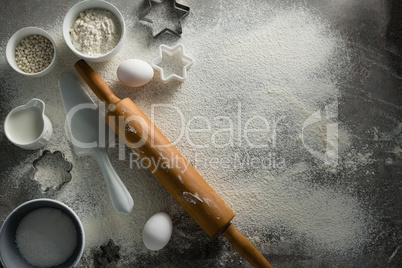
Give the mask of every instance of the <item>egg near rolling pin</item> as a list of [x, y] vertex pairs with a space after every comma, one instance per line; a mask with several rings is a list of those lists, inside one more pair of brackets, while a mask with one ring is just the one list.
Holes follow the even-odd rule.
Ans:
[[118, 67], [117, 72], [117, 76], [120, 81], [125, 85], [131, 87], [139, 87], [146, 84], [152, 79], [154, 75], [154, 71], [151, 65], [146, 62], [142, 60], [136, 59], [129, 59], [122, 62]]
[[145, 224], [142, 234], [143, 242], [146, 247], [150, 250], [156, 251], [161, 249], [167, 245], [170, 239], [172, 234], [173, 228], [172, 220], [168, 214], [163, 212], [159, 212], [150, 217]]

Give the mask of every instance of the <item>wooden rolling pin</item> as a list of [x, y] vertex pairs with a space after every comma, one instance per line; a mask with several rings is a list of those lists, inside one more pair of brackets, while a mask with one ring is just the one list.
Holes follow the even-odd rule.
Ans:
[[106, 115], [106, 122], [126, 144], [130, 148], [134, 151], [146, 166], [173, 197], [210, 237], [220, 234], [227, 239], [238, 252], [254, 267], [272, 267], [269, 263], [248, 239], [235, 228], [231, 221], [235, 215], [233, 211], [224, 201], [167, 139], [138, 107], [128, 98], [121, 100], [116, 96], [102, 78], [83, 60], [79, 60], [75, 65], [76, 70], [101, 101], [105, 102], [109, 110]]

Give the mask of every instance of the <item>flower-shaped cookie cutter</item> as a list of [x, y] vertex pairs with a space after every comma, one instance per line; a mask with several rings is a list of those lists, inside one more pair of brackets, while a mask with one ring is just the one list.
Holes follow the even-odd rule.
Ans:
[[190, 56], [186, 55], [184, 49], [184, 45], [180, 43], [172, 47], [163, 44], [159, 46], [159, 57], [158, 57], [152, 61], [152, 65], [155, 69], [159, 70], [161, 76], [161, 80], [166, 83], [173, 79], [183, 82], [187, 77], [187, 69], [193, 64], [194, 60]]
[[63, 185], [71, 180], [72, 177], [70, 173], [72, 169], [72, 163], [66, 160], [64, 156], [60, 151], [56, 151], [53, 153], [47, 150], [46, 149], [40, 157], [33, 161], [32, 166], [33, 170], [31, 174], [31, 179], [37, 182], [39, 186], [39, 189], [43, 192], [47, 192], [51, 189], [55, 191], [60, 190]]
[[189, 14], [190, 8], [187, 6], [178, 3], [174, 0], [148, 0], [147, 6], [142, 13], [140, 17], [140, 22], [147, 26], [151, 27], [153, 37], [155, 38], [166, 32], [171, 33], [181, 38], [182, 30], [181, 21]]

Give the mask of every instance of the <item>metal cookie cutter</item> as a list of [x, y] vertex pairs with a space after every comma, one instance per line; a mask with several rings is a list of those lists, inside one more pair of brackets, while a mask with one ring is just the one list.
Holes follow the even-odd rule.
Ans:
[[56, 191], [60, 190], [63, 185], [69, 182], [72, 178], [71, 171], [73, 167], [72, 163], [67, 160], [62, 152], [59, 151], [51, 152], [46, 149], [40, 157], [33, 161], [32, 168], [31, 179], [37, 182], [40, 190], [44, 193], [50, 190]]
[[140, 21], [144, 24], [152, 28], [152, 34], [155, 38], [165, 32], [171, 33], [179, 37], [181, 37], [182, 32], [181, 21], [189, 14], [190, 8], [187, 6], [178, 3], [174, 0], [148, 0], [148, 5], [140, 17]]
[[153, 60], [152, 65], [155, 69], [159, 70], [161, 76], [161, 80], [165, 83], [169, 82], [172, 78], [182, 82], [187, 78], [187, 69], [193, 64], [194, 60], [189, 56], [184, 53], [184, 44], [178, 44], [172, 47], [167, 46], [163, 44], [159, 46], [159, 57]]

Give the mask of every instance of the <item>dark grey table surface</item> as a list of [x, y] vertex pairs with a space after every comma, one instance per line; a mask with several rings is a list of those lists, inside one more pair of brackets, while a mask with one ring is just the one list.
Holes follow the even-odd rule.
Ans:
[[[243, 119], [254, 116], [288, 118], [280, 124], [275, 152], [278, 159], [285, 162], [286, 168], [265, 169], [260, 166], [223, 167], [200, 161], [199, 156], [218, 161], [228, 155], [252, 155], [258, 160], [273, 150], [252, 148], [245, 142], [222, 148], [210, 146], [199, 148], [194, 145], [205, 138], [198, 132], [187, 133], [176, 145], [237, 213], [234, 224], [250, 238], [275, 267], [402, 267], [402, 261], [402, 43], [402, 2], [394, 0], [346, 0], [242, 1], [202, 1], [184, 0], [180, 2], [190, 7], [190, 14], [182, 21], [183, 33], [181, 38], [167, 34], [154, 39], [149, 28], [139, 23], [137, 19], [146, 1], [123, 1], [111, 1], [122, 13], [127, 23], [127, 45], [112, 61], [93, 65], [121, 97], [131, 97], [148, 115], [152, 115], [151, 104], [162, 104], [176, 107], [165, 114], [156, 112], [154, 120], [169, 139], [177, 138], [177, 110], [181, 111], [187, 123], [191, 120], [205, 130], [206, 124], [196, 116], [211, 118], [212, 130], [219, 130], [219, 124], [210, 115], [233, 118], [235, 124], [240, 105]], [[121, 246], [121, 258], [109, 267], [250, 267], [222, 237], [209, 238], [175, 202], [146, 170], [129, 165], [128, 155], [122, 160], [119, 145], [109, 149], [109, 157], [135, 200], [134, 211], [126, 216], [118, 215], [111, 206], [99, 169], [92, 158], [77, 158], [65, 136], [62, 103], [57, 87], [57, 76], [63, 71], [74, 71], [73, 64], [78, 59], [66, 47], [61, 33], [63, 17], [76, 0], [57, 1], [45, 0], [0, 0], [0, 35], [0, 114], [1, 118], [0, 139], [2, 150], [0, 158], [0, 220], [4, 219], [17, 205], [34, 198], [53, 198], [64, 202], [74, 209], [83, 221], [87, 236], [87, 246], [79, 267], [94, 267], [97, 251], [111, 239]], [[158, 45], [184, 43], [187, 53], [196, 59], [185, 82], [163, 84], [159, 79], [135, 90], [119, 85], [114, 73], [116, 66], [124, 59], [138, 57], [149, 62], [158, 55]], [[49, 31], [56, 40], [59, 55], [57, 67], [44, 78], [28, 78], [14, 72], [6, 62], [5, 49], [7, 41], [14, 32], [25, 26], [37, 26]], [[51, 142], [41, 150], [26, 151], [11, 144], [4, 135], [3, 122], [9, 110], [35, 97], [45, 100], [47, 114], [53, 123], [54, 133]], [[32, 164], [45, 150], [62, 152], [67, 160], [73, 164], [72, 180], [59, 190], [42, 193], [32, 178]], [[166, 211], [172, 216], [174, 227], [172, 239], [163, 251], [148, 252], [141, 243], [141, 229], [148, 218], [158, 211]], [[315, 148], [305, 136], [300, 144], [301, 125], [316, 111], [320, 110], [335, 113], [335, 120], [328, 115], [323, 128], [325, 132], [330, 124], [337, 127], [336, 157], [322, 154], [323, 159], [311, 153], [324, 151], [329, 132], [320, 138], [322, 142]], [[338, 56], [309, 72], [310, 58], [323, 52]], [[327, 165], [322, 160], [332, 158], [338, 162]], [[323, 42], [333, 45], [328, 53]], [[310, 92], [308, 87], [322, 88]]]

